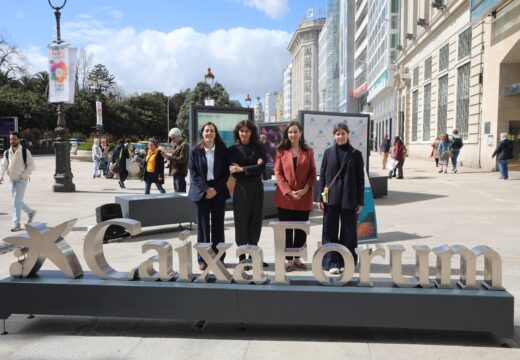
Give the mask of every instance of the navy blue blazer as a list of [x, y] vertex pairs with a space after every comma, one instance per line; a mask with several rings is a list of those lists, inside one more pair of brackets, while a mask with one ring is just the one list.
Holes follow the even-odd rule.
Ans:
[[[204, 147], [196, 146], [190, 150], [189, 164], [190, 176], [191, 181], [188, 196], [192, 201], [197, 202], [205, 198], [207, 190], [210, 187], [207, 182], [207, 173], [208, 171], [207, 160]], [[230, 175], [229, 168], [229, 161], [227, 148], [224, 146], [216, 144], [215, 149], [214, 176], [215, 185], [213, 187], [217, 192], [216, 198], [228, 199], [230, 196], [226, 183]]]
[[[360, 151], [355, 149], [349, 144], [346, 154], [344, 159], [338, 159], [336, 145], [329, 148], [325, 151], [322, 162], [320, 173], [320, 201], [322, 200], [321, 195], [325, 186], [329, 185], [328, 205], [339, 207], [343, 209], [356, 209], [358, 205], [364, 206], [364, 165], [362, 155]], [[340, 169], [343, 162], [346, 162], [340, 174], [333, 184], [329, 186]]]

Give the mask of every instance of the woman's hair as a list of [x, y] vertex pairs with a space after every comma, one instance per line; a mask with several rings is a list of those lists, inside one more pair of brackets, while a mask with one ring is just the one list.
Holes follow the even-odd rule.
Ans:
[[506, 139], [508, 138], [508, 134], [507, 132], [503, 132], [501, 133], [500, 134], [500, 140]]
[[197, 145], [199, 148], [203, 148], [204, 146], [203, 132], [206, 126], [212, 125], [214, 127], [215, 131], [215, 145], [218, 146], [222, 146], [226, 147], [226, 146], [224, 142], [220, 136], [217, 127], [213, 122], [209, 121], [204, 124], [203, 125], [200, 130], [200, 134], [201, 138]]
[[446, 142], [449, 142], [449, 136], [448, 134], [444, 134], [441, 139]]
[[349, 134], [350, 134], [350, 131], [347, 124], [343, 122], [339, 123], [337, 123], [334, 125], [332, 133], [334, 134], [341, 129], [342, 129]]
[[95, 138], [93, 142], [95, 146], [96, 145], [99, 145], [100, 144], [100, 140], [97, 138]]
[[182, 138], [182, 131], [178, 128], [172, 128], [169, 133], [169, 138], [173, 138], [174, 136]]
[[454, 134], [458, 134], [459, 133], [457, 129], [455, 129], [451, 132]]
[[239, 122], [238, 122], [234, 129], [233, 134], [235, 143], [238, 144], [240, 141], [239, 131], [244, 127], [248, 129], [251, 133], [250, 143], [258, 143], [259, 141], [259, 136], [258, 129], [256, 125], [253, 121], [249, 120], [243, 120]]
[[156, 138], [149, 138], [148, 141], [149, 142], [153, 143], [157, 148], [159, 144], [159, 142], [157, 138]]
[[277, 146], [276, 149], [279, 150], [287, 150], [291, 148], [291, 143], [288, 137], [288, 132], [290, 127], [295, 126], [300, 130], [301, 134], [301, 136], [299, 142], [300, 148], [305, 151], [306, 151], [308, 147], [307, 146], [305, 142], [302, 125], [297, 121], [291, 121], [286, 127], [284, 130], [282, 140]]

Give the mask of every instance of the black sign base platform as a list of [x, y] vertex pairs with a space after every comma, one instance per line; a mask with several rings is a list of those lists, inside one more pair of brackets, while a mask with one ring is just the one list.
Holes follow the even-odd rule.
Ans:
[[78, 279], [71, 279], [57, 271], [40, 271], [38, 277], [21, 279], [9, 277], [0, 281], [0, 319], [6, 319], [12, 314], [32, 314], [196, 320], [231, 323], [287, 324], [363, 327], [490, 332], [501, 338], [513, 338], [514, 297], [506, 291], [404, 288], [392, 287], [391, 282], [377, 283], [375, 287], [358, 287], [354, 284], [341, 287], [321, 286], [313, 279], [293, 280], [290, 286], [130, 281], [116, 281], [102, 280], [90, 272]]

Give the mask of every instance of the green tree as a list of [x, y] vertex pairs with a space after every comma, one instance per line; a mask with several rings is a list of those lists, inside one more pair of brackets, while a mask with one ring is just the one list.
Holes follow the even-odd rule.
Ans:
[[186, 99], [180, 108], [176, 121], [176, 126], [180, 128], [185, 134], [189, 134], [189, 113], [191, 105], [204, 105], [204, 99], [209, 97], [215, 101], [215, 106], [227, 106], [231, 107], [235, 105], [229, 100], [229, 95], [223, 86], [219, 82], [215, 82], [214, 86], [210, 86], [204, 82], [198, 82], [195, 88], [192, 90], [187, 91]]

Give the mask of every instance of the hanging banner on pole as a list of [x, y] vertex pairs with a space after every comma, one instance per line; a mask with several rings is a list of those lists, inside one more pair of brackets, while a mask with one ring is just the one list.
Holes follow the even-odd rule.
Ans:
[[74, 99], [75, 81], [77, 49], [72, 49], [66, 44], [62, 44], [58, 45], [49, 45], [49, 98], [49, 102], [53, 103], [60, 102], [73, 103]]
[[96, 125], [101, 126], [103, 126], [102, 109], [102, 102], [100, 101], [96, 101]]

